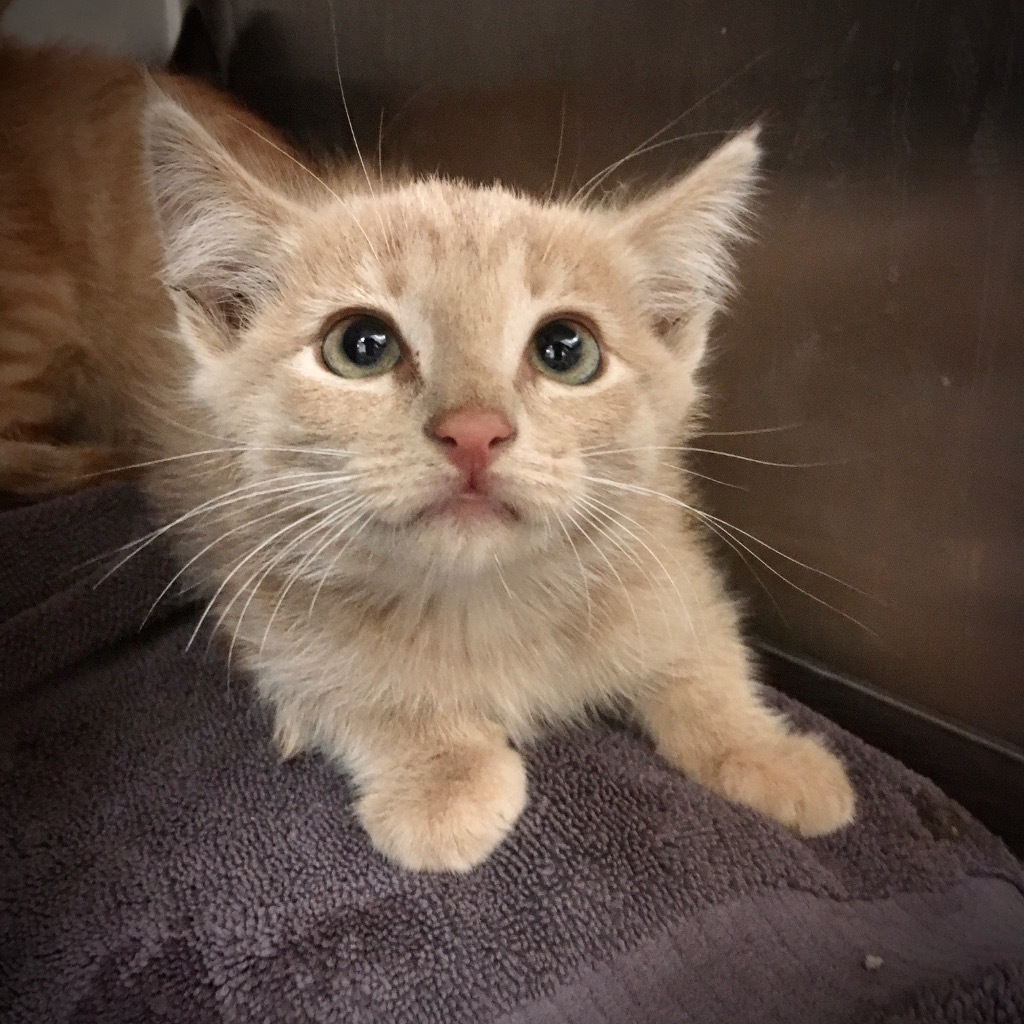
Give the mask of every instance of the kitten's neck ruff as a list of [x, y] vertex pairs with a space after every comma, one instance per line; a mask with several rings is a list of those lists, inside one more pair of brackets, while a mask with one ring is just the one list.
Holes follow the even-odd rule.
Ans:
[[[518, 607], [555, 609], [582, 602], [602, 588], [616, 566], [605, 564], [603, 574], [593, 561], [581, 558], [554, 542], [545, 549], [510, 561], [493, 552], [471, 562], [464, 560], [411, 561], [393, 553], [374, 552], [371, 541], [359, 553], [349, 553], [334, 566], [332, 575], [326, 582], [310, 580], [306, 582], [348, 602], [363, 602], [381, 608], [405, 607], [415, 615], [430, 609], [450, 613], [472, 612], [484, 607], [493, 612], [510, 611]], [[286, 580], [289, 574], [284, 570], [280, 575]]]

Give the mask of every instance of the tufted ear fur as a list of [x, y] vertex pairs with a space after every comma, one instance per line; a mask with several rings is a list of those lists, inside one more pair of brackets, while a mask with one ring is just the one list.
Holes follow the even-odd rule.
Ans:
[[144, 169], [163, 247], [163, 279], [175, 300], [185, 337], [198, 356], [209, 356], [229, 346], [237, 331], [247, 323], [258, 304], [277, 289], [275, 269], [283, 257], [282, 229], [289, 212], [289, 201], [251, 174], [196, 118], [156, 86], [151, 85], [143, 121]]
[[635, 203], [624, 212], [622, 226], [627, 246], [635, 255], [638, 287], [654, 324], [669, 344], [696, 365], [702, 356], [711, 319], [731, 289], [733, 262], [729, 246], [744, 235], [744, 222], [756, 184], [760, 152], [757, 128], [752, 128], [725, 143], [682, 179]]

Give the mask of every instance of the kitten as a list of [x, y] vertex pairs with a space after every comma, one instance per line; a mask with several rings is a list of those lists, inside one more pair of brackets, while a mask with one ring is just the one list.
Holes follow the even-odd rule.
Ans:
[[628, 705], [667, 759], [707, 787], [811, 837], [850, 822], [855, 800], [841, 763], [814, 737], [796, 734], [760, 700], [735, 608], [705, 550], [675, 453], [693, 428], [708, 328], [728, 289], [729, 253], [754, 185], [759, 152], [754, 131], [736, 136], [679, 181], [620, 208], [534, 200], [501, 187], [479, 188], [437, 178], [373, 181], [358, 168], [307, 169], [270, 130], [207, 89], [107, 59], [8, 48], [0, 56], [0, 175], [0, 486], [30, 494], [87, 483], [98, 470], [147, 461], [143, 480], [189, 571], [211, 599], [208, 615], [273, 707], [280, 750], [318, 749], [349, 773], [357, 789], [356, 812], [378, 850], [407, 869], [465, 871], [484, 860], [512, 829], [527, 800], [527, 775], [519, 749], [542, 725], [579, 717], [588, 707]]

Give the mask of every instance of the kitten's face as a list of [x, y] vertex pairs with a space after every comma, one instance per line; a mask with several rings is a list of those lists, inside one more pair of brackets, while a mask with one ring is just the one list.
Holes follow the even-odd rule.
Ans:
[[[246, 461], [251, 473], [269, 478], [301, 465], [350, 473], [330, 494], [353, 499], [351, 517], [363, 516], [364, 527], [354, 544], [388, 545], [403, 562], [490, 566], [541, 549], [590, 516], [587, 499], [599, 497], [588, 477], [602, 475], [610, 460], [591, 454], [601, 449], [646, 448], [610, 462], [620, 473], [623, 460], [642, 483], [656, 443], [671, 444], [693, 398], [689, 370], [655, 335], [632, 291], [627, 267], [609, 249], [606, 219], [556, 208], [544, 209], [504, 192], [486, 192], [432, 183], [350, 203], [351, 213], [330, 208], [295, 238], [294, 262], [302, 268], [224, 357], [206, 371], [201, 385], [220, 412], [219, 421], [235, 440], [259, 446]], [[474, 447], [479, 470], [471, 474], [451, 462], [452, 442], [437, 436], [436, 424], [452, 412], [503, 419], [507, 427]], [[305, 458], [273, 448], [343, 451], [345, 455]], [[346, 355], [346, 346], [357, 354], [369, 344], [362, 368]]]
[[[438, 572], [439, 579], [553, 555], [582, 534], [607, 535], [611, 505], [628, 493], [610, 483], [650, 487], [669, 446], [677, 443], [695, 398], [693, 377], [722, 282], [723, 248], [749, 187], [757, 150], [751, 137], [740, 137], [685, 181], [629, 210], [609, 211], [533, 202], [501, 189], [480, 189], [434, 181], [347, 192], [339, 199], [318, 191], [302, 204], [242, 179], [233, 222], [209, 227], [245, 236], [213, 253], [172, 218], [183, 206], [162, 205], [171, 272], [196, 300], [178, 300], [182, 332], [198, 356], [194, 388], [215, 414], [220, 432], [250, 450], [239, 456], [247, 481], [275, 486], [300, 481], [304, 491], [282, 493], [282, 504], [296, 501], [290, 563], [305, 561], [311, 575], [320, 576], [332, 559], [345, 572], [343, 552], [373, 552], [394, 562], [396, 573]], [[222, 198], [230, 182], [201, 180], [172, 186], [215, 189]], [[180, 177], [182, 142], [174, 138]], [[197, 135], [191, 147], [211, 144]]]

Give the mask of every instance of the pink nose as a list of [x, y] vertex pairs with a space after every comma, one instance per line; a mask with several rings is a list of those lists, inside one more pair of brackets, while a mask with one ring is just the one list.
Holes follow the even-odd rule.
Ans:
[[498, 447], [513, 436], [513, 429], [506, 416], [495, 410], [464, 408], [443, 413], [433, 420], [428, 427], [428, 434], [441, 444], [449, 461], [469, 476], [486, 469], [492, 461]]

